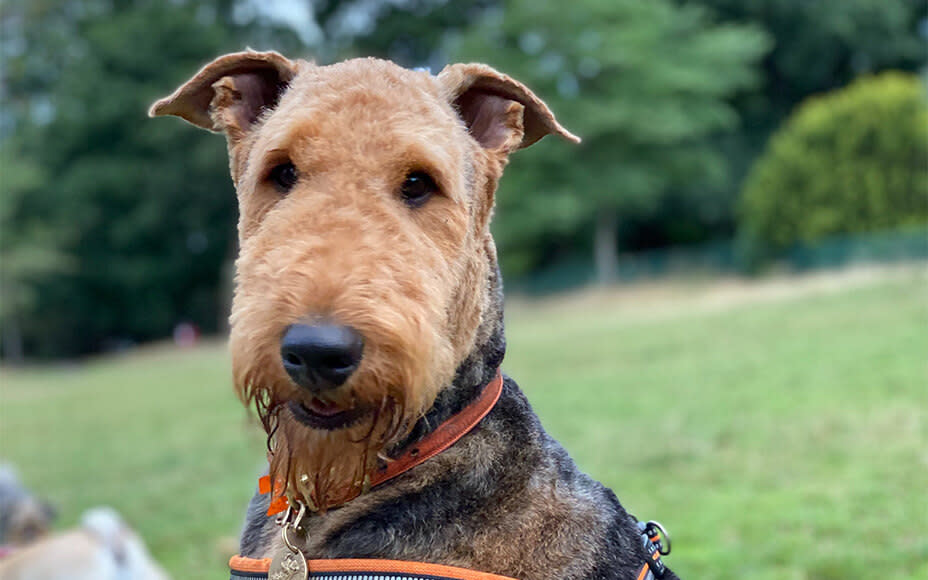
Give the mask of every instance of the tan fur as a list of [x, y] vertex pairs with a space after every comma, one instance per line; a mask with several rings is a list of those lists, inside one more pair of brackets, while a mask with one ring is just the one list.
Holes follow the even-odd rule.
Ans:
[[[202, 127], [225, 131], [240, 208], [240, 243], [230, 340], [236, 388], [245, 402], [254, 402], [270, 438], [271, 475], [284, 481], [290, 496], [300, 495], [319, 510], [340, 503], [364, 485], [379, 455], [400, 440], [433, 403], [440, 388], [450, 383], [456, 368], [473, 349], [490, 299], [485, 281], [496, 261], [489, 225], [496, 185], [510, 152], [554, 131], [573, 138], [534, 95], [520, 84], [482, 65], [453, 65], [437, 76], [403, 69], [383, 60], [359, 59], [325, 67], [287, 60], [274, 53], [241, 53], [220, 58], [151, 110], [153, 114], [176, 114]], [[281, 365], [278, 342], [288, 324], [323, 320], [353, 327], [365, 338], [364, 356], [359, 368], [329, 399], [343, 407], [369, 410], [361, 424], [332, 432], [308, 428], [294, 419], [284, 404], [308, 396], [291, 382]], [[415, 170], [429, 172], [442, 192], [415, 211], [404, 205], [397, 194], [406, 176]], [[288, 160], [297, 167], [301, 179], [285, 196], [265, 180], [271, 168]], [[255, 109], [263, 94], [253, 83], [268, 80], [290, 85], [271, 112]], [[474, 118], [470, 136], [462, 119], [470, 110]], [[493, 93], [467, 93], [478, 86]], [[466, 111], [454, 110], [455, 98]]]
[[[47, 536], [15, 551], [0, 561], [0, 579], [5, 580], [170, 580], [166, 572], [151, 557], [140, 537], [119, 518], [117, 514], [107, 508], [96, 508], [85, 513], [83, 526], [72, 530]], [[87, 521], [90, 513], [93, 520]]]

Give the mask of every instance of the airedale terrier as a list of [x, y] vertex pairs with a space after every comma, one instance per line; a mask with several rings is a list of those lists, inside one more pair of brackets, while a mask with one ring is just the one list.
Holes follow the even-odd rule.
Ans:
[[[514, 380], [497, 375], [505, 350], [501, 280], [489, 227], [497, 184], [510, 154], [552, 133], [579, 142], [526, 86], [482, 64], [453, 64], [435, 75], [374, 59], [355, 59], [324, 67], [273, 53], [249, 51], [221, 56], [152, 108], [151, 115], [176, 115], [200, 127], [225, 134], [240, 208], [240, 242], [230, 339], [235, 385], [244, 403], [254, 404], [268, 436], [269, 473], [277, 495], [290, 505], [282, 533], [268, 511], [271, 494], [257, 493], [250, 506], [241, 543], [242, 557], [284, 560], [294, 552], [305, 560], [388, 559], [466, 568], [523, 580], [677, 578], [659, 561], [660, 535], [628, 514], [610, 490], [581, 472], [565, 451], [543, 428]], [[454, 429], [461, 416], [470, 417], [462, 433], [447, 437]], [[306, 515], [294, 522], [290, 513], [305, 506]], [[306, 572], [277, 571], [281, 578]]]

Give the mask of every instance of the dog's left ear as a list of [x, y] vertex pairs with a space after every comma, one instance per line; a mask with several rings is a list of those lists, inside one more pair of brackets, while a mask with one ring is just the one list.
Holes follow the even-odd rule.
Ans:
[[276, 52], [258, 52], [251, 50], [222, 56], [207, 65], [192, 78], [177, 89], [173, 94], [154, 103], [149, 112], [149, 116], [175, 115], [199, 127], [213, 131], [226, 133], [230, 143], [235, 143], [249, 130], [264, 110], [274, 107], [290, 81], [296, 74], [298, 65]]
[[549, 134], [557, 134], [574, 143], [579, 143], [580, 139], [559, 124], [554, 115], [546, 105], [524, 85], [486, 65], [478, 64], [453, 64], [445, 67], [438, 75], [438, 79], [447, 92], [448, 99], [456, 108], [471, 134], [484, 148], [506, 154], [529, 146]]

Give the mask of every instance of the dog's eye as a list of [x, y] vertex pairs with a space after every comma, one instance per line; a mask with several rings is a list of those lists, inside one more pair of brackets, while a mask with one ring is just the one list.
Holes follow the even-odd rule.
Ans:
[[293, 163], [287, 162], [278, 165], [272, 168], [268, 176], [268, 180], [282, 193], [288, 192], [297, 182], [299, 175]]
[[420, 171], [415, 171], [407, 176], [401, 188], [401, 195], [405, 203], [412, 208], [417, 208], [422, 206], [432, 195], [439, 190], [434, 180], [427, 173]]

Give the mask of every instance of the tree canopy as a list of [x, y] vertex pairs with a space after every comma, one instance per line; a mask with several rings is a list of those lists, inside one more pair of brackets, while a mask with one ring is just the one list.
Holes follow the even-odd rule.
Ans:
[[583, 138], [582, 146], [574, 148], [547, 142], [513, 162], [499, 192], [498, 236], [506, 269], [515, 274], [532, 269], [551, 256], [538, 251], [539, 243], [556, 253], [560, 244], [574, 245], [576, 233], [592, 229], [600, 278], [607, 281], [614, 276], [618, 227], [624, 220], [654, 213], [669, 193], [680, 188], [698, 193], [700, 185], [724, 180], [727, 165], [719, 151], [705, 145], [711, 135], [738, 126], [738, 115], [727, 99], [759, 80], [753, 66], [770, 45], [767, 36], [757, 28], [737, 25], [714, 26], [706, 10], [697, 5], [678, 6], [665, 0], [576, 0], [567, 10], [556, 0], [512, 0], [487, 13], [480, 22], [454, 41], [449, 52], [457, 59], [486, 61], [532, 87], [550, 105], [563, 124]]
[[[34, 354], [85, 353], [126, 341], [140, 341], [168, 335], [177, 321], [188, 320], [211, 332], [220, 327], [220, 269], [234, 254], [235, 203], [222, 140], [178, 123], [152, 123], [146, 118], [147, 105], [187, 78], [196, 68], [220, 52], [239, 49], [254, 27], [232, 24], [227, 3], [21, 2], [4, 6], [3, 29], [19, 31], [4, 44], [6, 95], [15, 112], [5, 116], [4, 165], [15, 169], [3, 179], [2, 276], [5, 289], [3, 319], [6, 328], [14, 321], [27, 351]], [[280, 34], [280, 44], [286, 44], [293, 34]]]
[[146, 108], [217, 55], [249, 46], [327, 62], [350, 56], [375, 55], [436, 71], [450, 61], [481, 60], [526, 83], [546, 101], [565, 125], [585, 139], [579, 147], [550, 139], [514, 156], [499, 193], [495, 232], [506, 277], [511, 280], [578, 256], [596, 264], [604, 281], [614, 276], [617, 252], [731, 237], [743, 175], [788, 113], [811, 94], [844, 86], [860, 74], [892, 69], [915, 71], [927, 64], [921, 27], [928, 17], [928, 5], [906, 0], [856, 0], [812, 3], [801, 0], [576, 0], [569, 4], [552, 0], [309, 0], [291, 7], [308, 10], [314, 20], [295, 31], [286, 17], [250, 0], [5, 0], [0, 6], [0, 323], [4, 356], [73, 356], [167, 336], [179, 321], [192, 322], [208, 333], [222, 329], [227, 314], [230, 264], [235, 255], [235, 203], [222, 139], [173, 121], [149, 122]]

